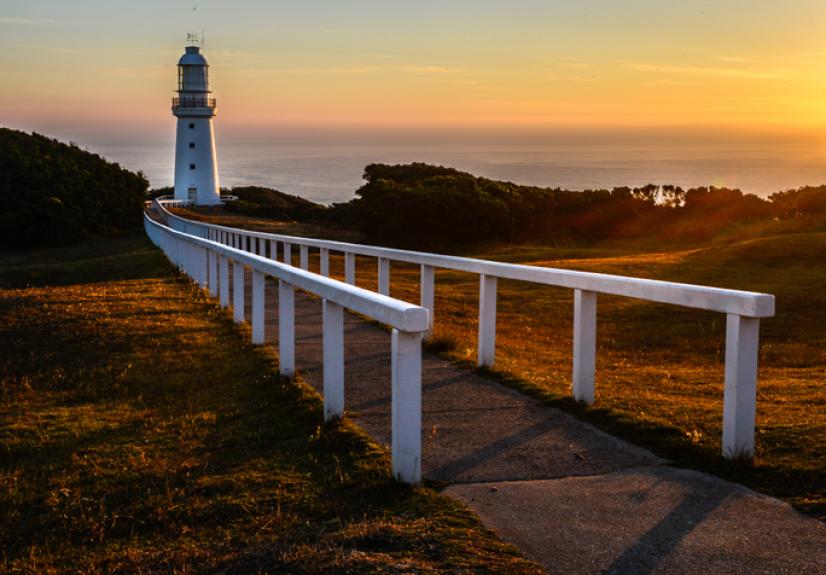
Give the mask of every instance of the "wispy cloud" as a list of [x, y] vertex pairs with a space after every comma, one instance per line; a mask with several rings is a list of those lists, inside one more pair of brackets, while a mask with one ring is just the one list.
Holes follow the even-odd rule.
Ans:
[[769, 71], [751, 70], [735, 68], [724, 68], [692, 66], [677, 66], [646, 64], [629, 64], [625, 66], [629, 69], [637, 71], [661, 74], [723, 78], [748, 79], [776, 79], [782, 76], [776, 71]]
[[655, 87], [676, 86], [693, 86], [698, 85], [698, 82], [689, 80], [681, 79], [659, 79], [644, 83], [647, 86]]
[[579, 70], [594, 70], [600, 67], [595, 64], [585, 62], [577, 61], [568, 61], [560, 63], [560, 67], [568, 69]]
[[738, 56], [732, 56], [722, 55], [717, 57], [717, 60], [730, 63], [746, 63], [753, 62], [751, 58], [742, 57]]
[[58, 20], [52, 19], [39, 19], [20, 17], [16, 17], [0, 16], [0, 24], [21, 25], [41, 25], [54, 24], [58, 22]]
[[354, 55], [359, 56], [370, 59], [391, 60], [398, 59], [400, 56], [396, 54], [384, 53], [369, 52], [365, 53], [358, 53]]
[[411, 66], [406, 66], [404, 69], [409, 72], [424, 74], [456, 74], [465, 72], [467, 70], [460, 68], [455, 68], [431, 65], [413, 65]]
[[[364, 75], [378, 72], [383, 69], [377, 66], [359, 65], [351, 66], [327, 68], [314, 68], [310, 67], [294, 68], [290, 68], [271, 70], [274, 73], [285, 75], [305, 76], [324, 75]], [[252, 71], [260, 73], [262, 69], [253, 69]]]

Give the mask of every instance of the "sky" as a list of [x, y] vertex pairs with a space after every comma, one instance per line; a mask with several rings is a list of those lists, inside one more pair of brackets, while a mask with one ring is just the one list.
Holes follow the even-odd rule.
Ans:
[[72, 1], [0, 0], [0, 125], [58, 134], [167, 134], [173, 122], [169, 107], [176, 80], [175, 65], [190, 32], [205, 33], [205, 49], [223, 128], [252, 132], [279, 129], [298, 132], [353, 129], [470, 131], [483, 130], [524, 133], [675, 129], [740, 133], [761, 132], [816, 134], [826, 126], [826, 3], [822, 0], [591, 0], [567, 1], [545, 0], [324, 0], [282, 1], [78, 0]]

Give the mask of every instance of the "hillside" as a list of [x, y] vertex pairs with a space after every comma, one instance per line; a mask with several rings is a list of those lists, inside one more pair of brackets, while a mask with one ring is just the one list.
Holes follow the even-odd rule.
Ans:
[[464, 507], [427, 487], [410, 489], [392, 479], [387, 452], [350, 424], [324, 424], [321, 400], [308, 386], [278, 377], [273, 351], [250, 345], [248, 328], [235, 325], [230, 315], [179, 275], [139, 231], [116, 239], [98, 239], [58, 250], [30, 250], [0, 254], [4, 284], [33, 287], [0, 290], [0, 440], [0, 548], [0, 573], [409, 573], [540, 573], [539, 569], [501, 541]]
[[[237, 200], [223, 205], [224, 211], [260, 218], [282, 221], [307, 221], [320, 220], [326, 217], [327, 207], [313, 202], [299, 196], [287, 194], [271, 188], [259, 186], [239, 186], [231, 188], [221, 188], [222, 195], [230, 195], [237, 196]], [[148, 197], [155, 197], [174, 194], [174, 187], [165, 187], [151, 190]]]
[[141, 174], [135, 174], [97, 155], [83, 150], [73, 144], [65, 144], [35, 133], [30, 134], [0, 127], [0, 196], [2, 200], [0, 211], [0, 248], [31, 246], [66, 245], [94, 235], [107, 234], [138, 226], [141, 221], [144, 195], [149, 183]]

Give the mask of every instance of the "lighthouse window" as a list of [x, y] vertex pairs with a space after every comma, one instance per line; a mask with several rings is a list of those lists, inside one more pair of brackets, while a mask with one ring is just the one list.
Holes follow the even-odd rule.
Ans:
[[194, 164], [190, 164], [189, 166], [190, 170], [194, 170], [196, 169], [196, 165]]
[[194, 129], [195, 128], [195, 124], [193, 123], [189, 123], [189, 127], [190, 129]]
[[195, 148], [195, 144], [194, 142], [190, 142], [189, 144], [189, 148]]

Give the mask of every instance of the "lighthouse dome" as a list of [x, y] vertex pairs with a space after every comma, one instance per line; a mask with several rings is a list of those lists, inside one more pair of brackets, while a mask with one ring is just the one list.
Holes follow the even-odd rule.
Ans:
[[200, 52], [200, 48], [197, 46], [187, 46], [184, 53], [179, 60], [178, 65], [181, 66], [208, 66], [207, 62], [203, 55]]

